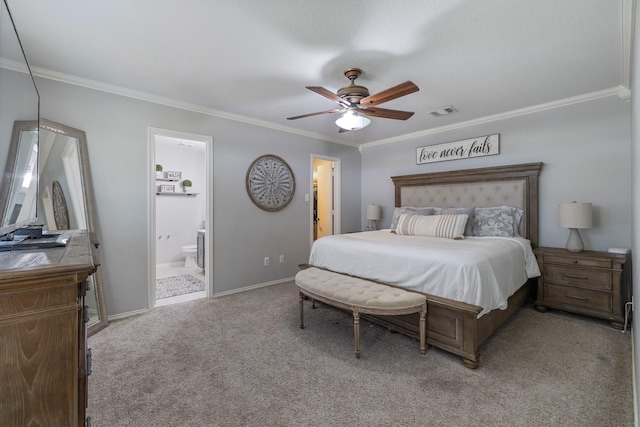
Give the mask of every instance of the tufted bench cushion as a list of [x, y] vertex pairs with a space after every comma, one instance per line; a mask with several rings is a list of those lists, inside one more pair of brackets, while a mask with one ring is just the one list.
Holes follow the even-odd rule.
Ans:
[[345, 275], [314, 267], [310, 267], [302, 270], [296, 274], [295, 281], [300, 293], [300, 327], [304, 329], [304, 319], [303, 302], [305, 294], [313, 300], [317, 300], [336, 307], [352, 311], [354, 318], [354, 332], [356, 357], [360, 358], [359, 329], [359, 319], [360, 313], [380, 315], [394, 315], [420, 313], [420, 348], [423, 355], [426, 351], [425, 337], [426, 331], [426, 296], [422, 294], [363, 279]]
[[349, 276], [313, 267], [298, 272], [296, 276], [296, 284], [300, 288], [335, 301], [364, 308], [404, 309], [418, 306], [426, 302], [426, 297], [421, 294]]

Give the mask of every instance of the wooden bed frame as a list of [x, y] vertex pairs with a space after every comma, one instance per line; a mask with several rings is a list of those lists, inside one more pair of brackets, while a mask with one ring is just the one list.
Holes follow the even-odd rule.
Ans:
[[[525, 164], [391, 177], [395, 186], [395, 206], [435, 207], [487, 207], [505, 204], [522, 208], [524, 212], [519, 229], [520, 235], [529, 239], [535, 249], [538, 244], [538, 177], [543, 163]], [[496, 309], [478, 318], [482, 307], [427, 294], [427, 343], [460, 356], [466, 367], [474, 369], [479, 366], [479, 347], [497, 329], [514, 314], [527, 299], [529, 291], [529, 281], [508, 299], [508, 308], [504, 310]], [[369, 320], [415, 338], [419, 338], [419, 315], [410, 315], [387, 317], [363, 316]]]

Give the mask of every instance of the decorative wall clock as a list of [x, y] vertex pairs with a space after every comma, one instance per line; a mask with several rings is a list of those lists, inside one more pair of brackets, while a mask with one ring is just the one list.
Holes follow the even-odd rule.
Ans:
[[295, 179], [291, 169], [287, 163], [281, 158], [275, 155], [269, 154], [258, 157], [252, 164], [247, 171], [246, 178], [246, 188], [249, 196], [253, 203], [261, 209], [273, 212], [278, 211], [286, 207], [290, 202], [295, 192]]

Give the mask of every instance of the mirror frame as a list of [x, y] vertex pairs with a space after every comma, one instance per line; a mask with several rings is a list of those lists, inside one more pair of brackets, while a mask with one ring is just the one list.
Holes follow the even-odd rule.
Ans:
[[[84, 199], [87, 228], [93, 245], [97, 249], [100, 243], [96, 233], [96, 208], [90, 170], [86, 137], [85, 132], [65, 125], [42, 118], [40, 118], [40, 130], [44, 130], [77, 139], [78, 145], [78, 151]], [[96, 305], [98, 313], [98, 321], [88, 325], [88, 336], [90, 336], [106, 327], [108, 322], [101, 270], [100, 266], [97, 266], [96, 272], [92, 275], [96, 300]]]
[[[5, 167], [4, 173], [0, 187], [0, 201], [2, 204], [0, 214], [0, 229], [9, 228], [12, 224], [7, 224], [3, 225], [6, 216], [10, 214], [10, 204], [13, 194], [12, 190], [16, 177], [17, 160], [21, 145], [21, 140], [22, 132], [38, 131], [38, 121], [34, 120], [28, 121], [15, 121], [13, 127], [10, 144]], [[35, 222], [35, 217], [27, 221], [23, 221], [13, 224], [13, 230], [22, 227]], [[36, 190], [36, 197], [38, 197], [38, 193]], [[36, 180], [38, 175], [36, 173]]]

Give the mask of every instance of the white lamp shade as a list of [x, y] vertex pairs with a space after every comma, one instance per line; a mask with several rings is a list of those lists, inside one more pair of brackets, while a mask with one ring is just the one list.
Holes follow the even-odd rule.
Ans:
[[367, 207], [366, 218], [367, 220], [372, 221], [376, 221], [380, 220], [381, 216], [381, 205], [369, 204]]
[[358, 130], [363, 128], [367, 126], [371, 123], [371, 120], [364, 116], [360, 114], [357, 110], [353, 109], [348, 109], [343, 116], [336, 120], [336, 125], [343, 129], [348, 130]]
[[570, 203], [560, 203], [558, 209], [558, 222], [560, 227], [567, 228], [585, 229], [593, 227], [592, 214], [592, 203], [584, 203], [572, 202]]

